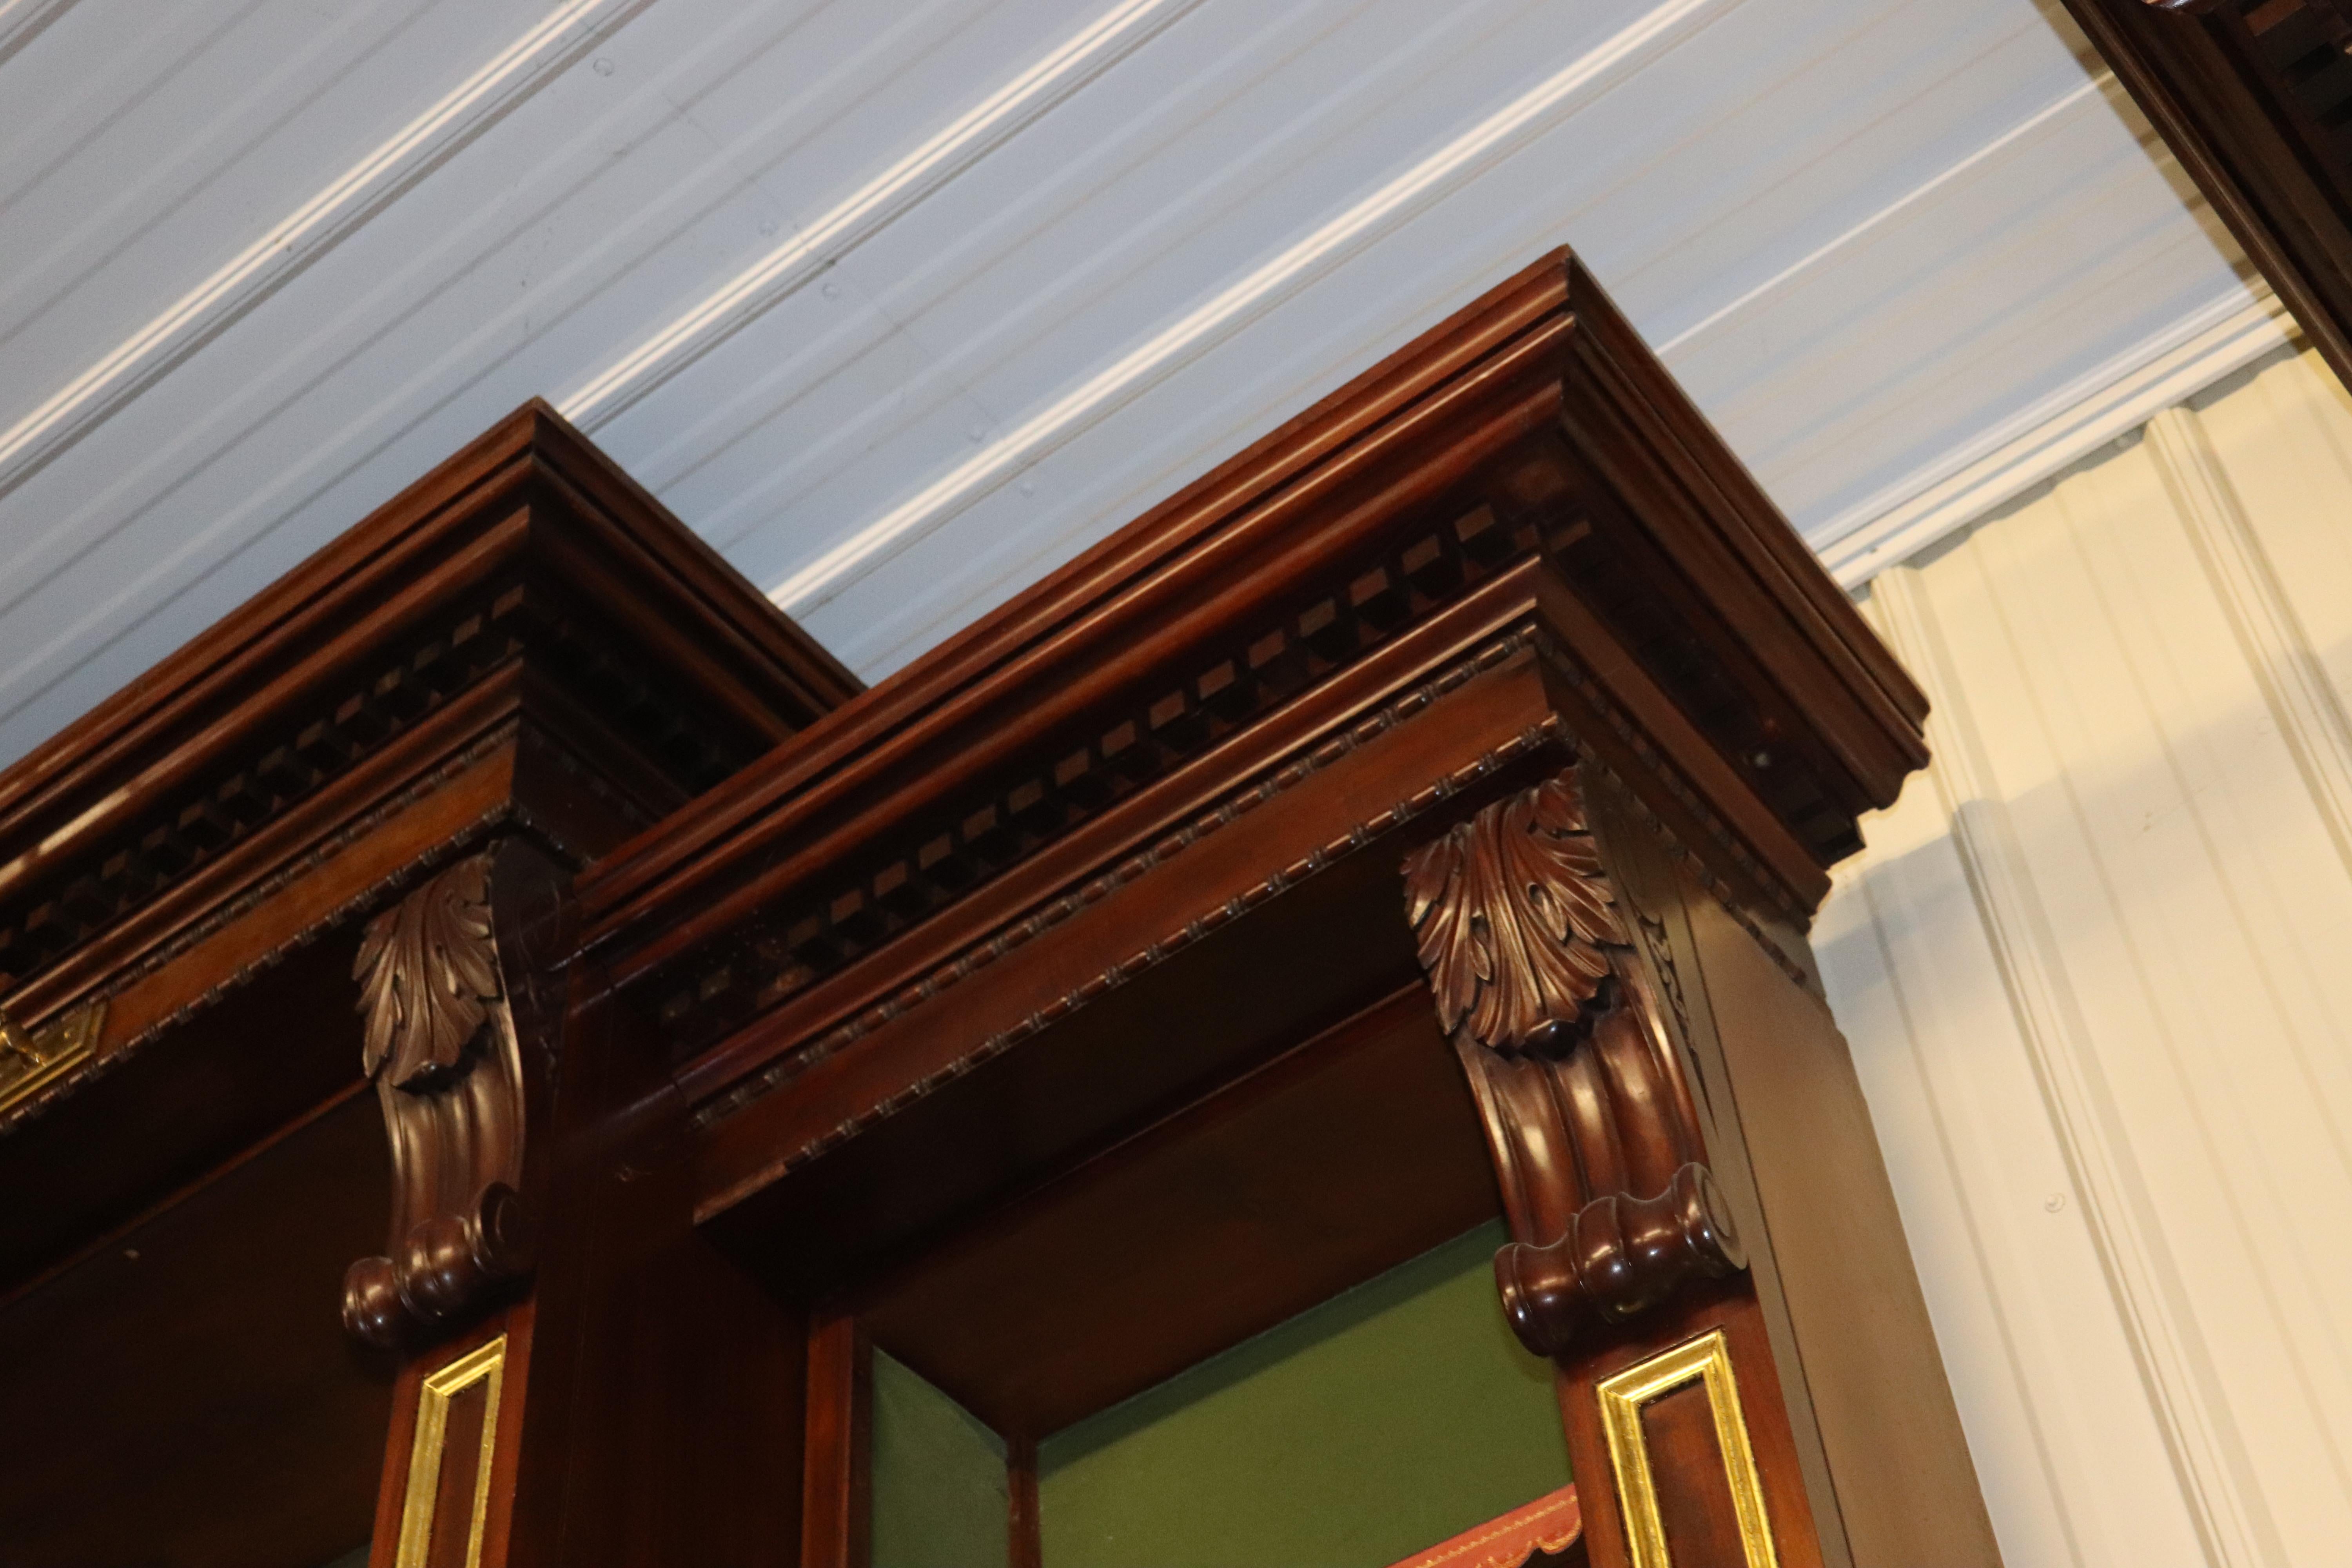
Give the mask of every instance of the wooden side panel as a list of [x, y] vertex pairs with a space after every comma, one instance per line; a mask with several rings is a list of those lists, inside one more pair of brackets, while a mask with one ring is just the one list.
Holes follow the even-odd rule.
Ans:
[[827, 1310], [815, 1317], [809, 1331], [804, 1478], [801, 1542], [801, 1568], [865, 1568], [870, 1555], [871, 1493], [872, 1349], [862, 1324], [849, 1311]]
[[509, 1560], [509, 1527], [530, 1360], [532, 1314], [527, 1304], [501, 1312], [462, 1339], [417, 1360], [403, 1375], [398, 1388], [370, 1559], [371, 1568], [501, 1568]]
[[[1710, 1427], [1697, 1426], [1647, 1399], [1634, 1399], [1654, 1510], [1664, 1525], [1669, 1563], [1724, 1563], [1728, 1568], [1813, 1568], [1851, 1562], [1832, 1515], [1826, 1529], [1811, 1501], [1764, 1321], [1751, 1287], [1745, 1279], [1727, 1284], [1643, 1320], [1635, 1331], [1561, 1366], [1559, 1389], [1565, 1427], [1578, 1470], [1587, 1549], [1598, 1568], [1658, 1568], [1654, 1556], [1644, 1556], [1627, 1515], [1620, 1443], [1612, 1445], [1604, 1386], [1678, 1350], [1719, 1333], [1738, 1384], [1737, 1415], [1754, 1461], [1761, 1498], [1758, 1511], [1769, 1555], [1740, 1542], [1735, 1512], [1727, 1539], [1706, 1534], [1732, 1506], [1723, 1453]], [[1713, 1552], [1726, 1539], [1735, 1550]]]
[[1500, 1298], [1522, 1343], [1554, 1361], [1573, 1464], [1589, 1497], [1591, 1561], [1606, 1568], [1665, 1568], [1673, 1561], [1797, 1568], [1848, 1561], [1833, 1510], [1822, 1542], [1748, 1264], [1748, 1247], [1707, 1161], [1742, 1156], [1737, 1142], [1716, 1147], [1693, 1096], [1683, 963], [1670, 934], [1684, 914], [1662, 828], [1633, 807], [1600, 763], [1592, 762], [1486, 807], [1406, 860], [1407, 901], [1433, 994], [1480, 1106], [1514, 1240], [1493, 1261]]
[[1702, 894], [1687, 898], [1693, 990], [1704, 991], [1707, 1019], [1693, 1031], [1702, 1079], [1709, 1080], [1717, 1129], [1734, 1129], [1748, 1179], [1755, 1250], [1770, 1258], [1758, 1268], [1759, 1298], [1776, 1329], [1776, 1358], [1792, 1405], [1809, 1405], [1826, 1470], [1824, 1478], [1855, 1563], [1998, 1563], [2000, 1557], [1868, 1112], [1845, 1045], [1824, 1005], [1780, 969], [1718, 903]]
[[[541, 1330], [531, 1371], [538, 1393], [521, 1420], [511, 1553], [483, 1563], [624, 1568], [646, 1563], [790, 1563], [801, 1532], [806, 1335], [803, 1317], [772, 1298], [685, 1229], [682, 1221], [657, 1242], [642, 1231], [608, 1252], [585, 1283], [551, 1257], [538, 1286]], [[635, 1218], [619, 1204], [600, 1218], [627, 1229]]]
[[1008, 1542], [1007, 1568], [1043, 1568], [1041, 1533], [1039, 1518], [1035, 1443], [1031, 1438], [1014, 1437], [1007, 1441]]
[[788, 1563], [800, 1534], [807, 1320], [799, 1309], [763, 1291], [694, 1231], [675, 1100], [657, 1089], [657, 1068], [641, 1040], [608, 1032], [609, 1013], [594, 1004], [575, 1011], [567, 1027], [550, 1133], [553, 1171], [533, 1300], [538, 1323], [514, 1508], [514, 1564], [625, 1568], [646, 1563]]
[[[9, 1301], [0, 1319], [0, 1559], [13, 1568], [85, 1568], [169, 1563], [179, 1568], [315, 1568], [366, 1540], [382, 1469], [381, 1447], [394, 1405], [395, 1370], [383, 1358], [356, 1352], [332, 1314], [337, 1275], [352, 1252], [378, 1239], [386, 1199], [381, 1127], [372, 1103], [352, 1098]], [[35, 1199], [23, 1184], [0, 1184], [12, 1204]]]

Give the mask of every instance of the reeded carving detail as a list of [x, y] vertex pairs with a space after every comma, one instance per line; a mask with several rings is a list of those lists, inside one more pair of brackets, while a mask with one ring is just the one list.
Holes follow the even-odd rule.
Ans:
[[365, 1024], [363, 1065], [376, 1085], [394, 1165], [394, 1202], [388, 1255], [358, 1260], [346, 1274], [343, 1308], [345, 1326], [356, 1337], [377, 1345], [415, 1344], [453, 1327], [531, 1269], [530, 1223], [522, 1194], [528, 1087], [521, 1031], [547, 1027], [529, 986], [517, 981], [519, 928], [552, 911], [562, 900], [561, 873], [532, 850], [514, 843], [452, 865], [369, 924], [355, 965]]
[[1572, 772], [1484, 809], [1405, 861], [1408, 911], [1439, 1013], [1479, 1102], [1514, 1237], [1495, 1258], [1498, 1289], [1518, 1337], [1537, 1354], [1559, 1355], [1591, 1324], [1622, 1322], [1656, 1305], [1695, 1279], [1723, 1277], [1746, 1267], [1745, 1255], [1710, 1171], [1658, 989], [1633, 944]]

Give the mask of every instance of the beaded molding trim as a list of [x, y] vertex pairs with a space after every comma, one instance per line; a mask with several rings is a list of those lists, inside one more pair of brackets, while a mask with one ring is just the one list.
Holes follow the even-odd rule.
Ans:
[[[1276, 766], [1260, 781], [1066, 894], [1003, 926], [931, 973], [868, 1008], [698, 1107], [692, 1119], [698, 1128], [714, 1127], [870, 1032], [936, 998], [946, 990], [1107, 896], [1161, 866], [1186, 849], [1428, 708], [1436, 700], [1528, 648], [1533, 626], [1521, 625], [1339, 732]], [[1443, 782], [1396, 807], [1270, 877], [1246, 895], [1236, 897], [1056, 1001], [931, 1079], [919, 1093], [895, 1096], [894, 1110], [1102, 994], [1316, 870], [1454, 793]], [[1513, 756], [1565, 732], [1551, 720], [1505, 748]], [[1472, 764], [1465, 784], [1504, 760]]]

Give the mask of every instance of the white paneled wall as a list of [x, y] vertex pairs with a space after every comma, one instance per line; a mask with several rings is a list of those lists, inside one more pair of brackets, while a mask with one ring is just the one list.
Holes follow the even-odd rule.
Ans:
[[1844, 868], [1815, 935], [1831, 995], [1853, 1045], [2007, 1560], [2015, 1566], [2352, 1563], [2352, 1260], [2339, 1237], [2352, 1205], [2352, 404], [2309, 354], [2276, 357], [2198, 397], [1929, 556], [1878, 577], [1866, 609], [1931, 695], [1934, 767], [1870, 826], [1871, 848]]

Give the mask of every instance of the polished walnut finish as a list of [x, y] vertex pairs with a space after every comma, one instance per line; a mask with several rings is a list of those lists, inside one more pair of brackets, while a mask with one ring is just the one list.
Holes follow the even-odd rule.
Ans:
[[[827, 1207], [793, 1264], [816, 1277], [979, 1199], [1028, 1160], [1066, 1158], [1194, 1073], [1250, 1058], [1249, 1030], [1177, 1039], [1101, 1103], [1021, 1120], [1030, 1147], [932, 1156], [902, 1202], [897, 1185], [925, 1135], [912, 1111], [938, 1093], [968, 1101], [1023, 1073], [1032, 1042], [1091, 1035], [1098, 999], [1160, 970], [1217, 964], [1225, 925], [1265, 900], [1276, 926], [1301, 902], [1293, 890], [1574, 725], [1580, 741], [1661, 785], [1657, 809], [1763, 939], [1802, 970], [1801, 923], [1865, 807], [1888, 801], [1919, 759], [1922, 700], [1585, 274], [1567, 257], [1548, 260], [809, 732], [787, 752], [590, 870], [581, 882], [589, 959], [646, 1038], [676, 1054], [677, 1080], [705, 1133], [703, 1215], [793, 1201], [776, 1177], [846, 1156], [856, 1198]], [[1389, 991], [1403, 975], [1365, 967], [1381, 942], [1305, 980], [1276, 1005], [1328, 1019]]]
[[12, 1568], [319, 1568], [366, 1538], [395, 1397], [389, 1357], [357, 1351], [334, 1317], [333, 1283], [352, 1256], [379, 1241], [388, 1196], [382, 1123], [372, 1102], [353, 1094], [118, 1235], [42, 1286], [0, 1300], [0, 1553]]
[[[121, 1345], [179, 1346], [176, 1355], [125, 1358], [146, 1373], [134, 1393], [112, 1392], [81, 1335], [51, 1336], [65, 1370], [34, 1386], [89, 1385], [89, 1402], [11, 1408], [0, 1472], [110, 1475], [116, 1453], [178, 1452], [187, 1488], [117, 1487], [141, 1516], [58, 1519], [34, 1497], [0, 1497], [11, 1542], [58, 1563], [227, 1561], [313, 1568], [365, 1536], [369, 1514], [353, 1473], [398, 1486], [406, 1452], [380, 1450], [391, 1364], [349, 1343], [321, 1353], [285, 1328], [289, 1313], [333, 1312], [336, 1274], [394, 1229], [384, 1256], [360, 1270], [362, 1326], [409, 1352], [488, 1311], [516, 1353], [505, 1383], [513, 1470], [529, 1427], [554, 1423], [532, 1404], [523, 1266], [574, 1227], [544, 1213], [527, 1247], [509, 1191], [537, 1207], [604, 1115], [593, 1063], [572, 1103], [532, 1103], [559, 1048], [564, 1003], [548, 985], [564, 938], [541, 930], [545, 903], [578, 868], [801, 729], [858, 686], [756, 591], [543, 405], [513, 416], [0, 778], [0, 960], [12, 1049], [0, 1061], [0, 1310], [10, 1322], [55, 1322], [52, 1303], [73, 1300]], [[482, 1029], [426, 1002], [435, 952], [469, 952], [470, 867], [485, 855], [495, 964]], [[305, 1162], [318, 1125], [351, 1130], [344, 1111], [364, 1112], [362, 1173]], [[740, 1307], [686, 1254], [697, 1326]], [[409, 939], [398, 931], [402, 900], [428, 884], [454, 893]], [[414, 1405], [429, 1354], [400, 1372], [394, 1416]], [[172, 1291], [140, 1289], [159, 1257], [182, 1259]], [[262, 1232], [208, 1218], [229, 1191]], [[375, 1068], [394, 1146], [376, 1107], [352, 1105]], [[302, 1238], [333, 1217], [332, 1263]], [[362, 929], [382, 915], [392, 926], [362, 963]], [[379, 983], [365, 1021], [358, 969]], [[780, 1352], [779, 1378], [797, 1378], [798, 1350]], [[249, 1429], [265, 1413], [291, 1446]], [[61, 1508], [90, 1494], [50, 1484]], [[406, 1028], [431, 1015], [455, 1029]]]
[[2340, 0], [2065, 0], [2068, 8], [2337, 377], [2352, 385], [2352, 8]]
[[1748, 1259], [1707, 1165], [1675, 1041], [1632, 942], [1571, 772], [1486, 808], [1407, 859], [1407, 907], [1439, 1013], [1476, 1094], [1515, 1239], [1494, 1260], [1503, 1304], [1521, 1341], [1537, 1355], [1560, 1355], [1588, 1322], [1624, 1322], [1690, 1282], [1741, 1271]]
[[799, 1561], [802, 1568], [864, 1568], [868, 1557], [871, 1515], [869, 1464], [872, 1396], [872, 1347], [857, 1317], [835, 1307], [814, 1317], [809, 1332], [806, 1459], [803, 1474]]
[[[1874, 1273], [1902, 1249], [1868, 1130], [1786, 1100], [1880, 1228], [1840, 1259], [1808, 1244], [1841, 1225], [1836, 1205], [1791, 1205], [1755, 1173], [1746, 1107], [1759, 1068], [1706, 997], [1737, 966], [1693, 939], [1695, 905], [1717, 912], [1770, 985], [1819, 1007], [1803, 928], [1864, 808], [1886, 802], [1921, 759], [1922, 700], [1590, 279], [1564, 255], [1545, 261], [583, 877], [583, 984], [614, 1034], [671, 1064], [698, 1230], [782, 1299], [848, 1302], [887, 1346], [1023, 1441], [1216, 1349], [1434, 1240], [1363, 1178], [1365, 1201], [1317, 1209], [1330, 1242], [1264, 1265], [1224, 1184], [1183, 1163], [1223, 1139], [1239, 1167], [1273, 1173], [1278, 1096], [1259, 1113], [1239, 1088], [1313, 1058], [1329, 1062], [1330, 1146], [1391, 1120], [1375, 1023], [1433, 960], [1444, 1024], [1473, 1064], [1516, 1239], [1507, 1268], [1524, 1331], [1560, 1357], [1563, 1418], [1586, 1478], [1607, 1473], [1599, 1383], [1674, 1342], [1725, 1335], [1782, 1563], [1998, 1560], [1915, 1282]], [[1664, 1507], [1696, 1519], [1724, 1472], [1686, 1423], [1655, 1454]], [[1068, 1283], [1061, 1338], [1088, 1347], [1081, 1366], [1052, 1372], [1050, 1334], [1027, 1335], [1021, 1279]], [[1244, 1259], [1279, 1288], [1214, 1298], [1153, 1257]], [[1586, 1501], [1593, 1562], [1625, 1563], [1624, 1519], [1603, 1487]], [[1419, 942], [1395, 898], [1398, 859], [1415, 858]], [[1834, 1305], [1868, 1285], [1868, 1333]], [[1868, 1340], [1880, 1362], [1866, 1371], [1836, 1338]]]
[[1086, 1162], [903, 1268], [877, 1277], [857, 1305], [877, 1341], [1013, 1442], [1045, 1436], [1151, 1387], [1259, 1330], [1321, 1303], [1336, 1291], [1498, 1215], [1499, 1205], [1471, 1096], [1416, 984], [1304, 1040], [1265, 1065]]
[[1370, 662], [1420, 661], [1412, 648], [1499, 599], [1527, 603], [1539, 559], [1568, 571], [1584, 594], [1578, 625], [1550, 628], [1563, 642], [1606, 646], [1605, 668], [1586, 670], [1618, 704], [1651, 707], [1672, 731], [1655, 740], [1728, 816], [1693, 832], [1725, 846], [1725, 875], [1758, 902], [1796, 914], [1827, 889], [1822, 868], [1852, 848], [1855, 815], [1891, 801], [1903, 775], [1925, 760], [1917, 728], [1925, 703], [1582, 269], [1564, 255], [1528, 272], [917, 663], [795, 745], [789, 759], [720, 790], [583, 880], [592, 943], [680, 1048], [700, 1053], [733, 1030], [729, 1052], [694, 1073], [699, 1100], [715, 1075], [851, 987], [860, 957], [910, 936], [939, 963], [962, 963], [976, 915], [1138, 837], [1139, 816], [1171, 835], [1217, 805], [1217, 791], [1171, 799], [1174, 785], [1271, 768], [1328, 721], [1316, 712]]
[[104, 1003], [92, 1001], [58, 1014], [38, 1030], [24, 1030], [0, 1008], [0, 1115], [39, 1094], [51, 1084], [73, 1073], [92, 1059], [104, 1020]]
[[[442, 775], [516, 744], [518, 721], [555, 752], [546, 760], [599, 799], [531, 814], [575, 858], [646, 825], [783, 739], [854, 690], [856, 683], [542, 405], [526, 408], [203, 637], [16, 766], [0, 783], [0, 930], [13, 1016], [31, 1026], [73, 999], [169, 973], [192, 948], [421, 795], [448, 787]], [[110, 1036], [147, 1031], [164, 1010], [161, 997], [115, 1023]]]
[[[25, 1100], [0, 1174], [56, 1170], [55, 1204], [0, 1215], [0, 1258], [35, 1299], [97, 1267], [110, 1225], [147, 1206], [167, 1222], [236, 1159], [267, 1175], [272, 1130], [373, 1087], [395, 1152], [387, 1251], [353, 1268], [348, 1313], [363, 1338], [401, 1345], [377, 1510], [376, 1568], [425, 1499], [492, 1564], [862, 1560], [866, 1357], [877, 1343], [964, 1399], [1023, 1456], [1037, 1439], [1502, 1211], [1513, 1228], [1500, 1273], [1521, 1335], [1554, 1356], [1591, 1562], [1627, 1562], [1598, 1391], [1662, 1352], [1721, 1334], [1782, 1563], [1997, 1561], [1851, 1067], [1820, 1003], [1804, 928], [1856, 826], [1923, 762], [1924, 700], [1589, 277], [1564, 251], [1543, 260], [869, 693], [852, 681], [544, 408], [529, 408], [0, 786], [14, 1021], [30, 1032], [103, 999], [90, 1059]], [[470, 1469], [409, 1474], [433, 1379], [503, 1337], [498, 1425]], [[1648, 1445], [1665, 1531], [1705, 1527], [1725, 1469], [1682, 1405], [1666, 1402]]]
[[86, 1057], [0, 1113], [0, 1186], [18, 1197], [0, 1217], [0, 1281], [27, 1279], [348, 1085], [360, 1064], [309, 1048], [298, 1030], [215, 1039], [207, 1016], [313, 944], [364, 921], [437, 866], [504, 833], [528, 836], [567, 869], [593, 858], [848, 697], [857, 684], [703, 544], [543, 405], [522, 409], [153, 670], [0, 776], [0, 927], [47, 934], [0, 942], [7, 1016], [37, 1041], [75, 1008], [104, 1009]]
[[[1708, 1142], [1688, 1083], [1691, 1021], [1681, 963], [1656, 885], [1660, 845], [1650, 825], [1627, 818], [1623, 786], [1591, 762], [1484, 808], [1406, 859], [1405, 900], [1438, 1013], [1476, 1095], [1514, 1237], [1494, 1258], [1498, 1295], [1523, 1343], [1557, 1363], [1572, 1465], [1579, 1477], [1612, 1476], [1614, 1489], [1587, 1486], [1594, 1562], [1660, 1568], [1669, 1556], [1761, 1567], [1817, 1563], [1842, 1545], [1834, 1500], [1810, 1496], [1797, 1482], [1805, 1447], [1775, 1387], [1761, 1303], [1728, 1202], [1708, 1164]], [[1684, 1361], [1706, 1345], [1705, 1413], [1694, 1423], [1686, 1399], [1644, 1370]], [[1614, 804], [1612, 832], [1601, 833], [1593, 807]], [[1740, 1368], [1758, 1397], [1739, 1393]]]
[[562, 1001], [551, 993], [553, 966], [563, 957], [569, 877], [525, 841], [510, 840], [441, 871], [366, 927], [356, 963], [366, 1029], [364, 1063], [383, 1110], [395, 1173], [389, 1254], [359, 1260], [345, 1277], [345, 1325], [362, 1341], [385, 1347], [416, 1342], [464, 1318], [527, 1276], [532, 1265], [532, 1227], [524, 1166], [529, 1126], [548, 1104]]

